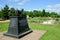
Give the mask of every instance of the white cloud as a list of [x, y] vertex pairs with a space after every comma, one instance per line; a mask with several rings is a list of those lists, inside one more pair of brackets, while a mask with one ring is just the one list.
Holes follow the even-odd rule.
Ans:
[[19, 6], [20, 5], [24, 5], [25, 3], [29, 1], [30, 0], [8, 0], [11, 2], [17, 2]]
[[29, 1], [30, 0], [23, 0], [19, 3], [17, 4], [20, 5], [25, 5], [23, 4]]
[[42, 9], [41, 8], [37, 9], [39, 8], [35, 9], [31, 10], [33, 9], [30, 10], [25, 10], [27, 11], [31, 11], [36, 10], [40, 11], [38, 10], [42, 11]]
[[50, 5], [46, 6], [49, 8], [52, 8], [52, 6]]
[[60, 4], [56, 4], [54, 5], [49, 5], [44, 9], [47, 11], [53, 12], [51, 11], [58, 12], [59, 14], [60, 10]]
[[60, 4], [56, 4], [55, 7], [59, 7], [60, 9]]
[[10, 0], [8, 1], [18, 2], [20, 0]]
[[1, 7], [2, 7], [1, 3], [0, 6]]
[[4, 8], [3, 7], [0, 3], [0, 9]]
[[2, 8], [2, 5], [0, 3], [0, 8]]
[[9, 5], [9, 8], [13, 8], [13, 6], [11, 5]]

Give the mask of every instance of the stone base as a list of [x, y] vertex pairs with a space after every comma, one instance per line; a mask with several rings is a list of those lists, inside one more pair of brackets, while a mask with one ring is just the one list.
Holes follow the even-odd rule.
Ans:
[[32, 32], [32, 30], [27, 30], [29, 31], [24, 32], [21, 34], [17, 35], [6, 33], [3, 34], [6, 36], [8, 36], [16, 38], [20, 38]]

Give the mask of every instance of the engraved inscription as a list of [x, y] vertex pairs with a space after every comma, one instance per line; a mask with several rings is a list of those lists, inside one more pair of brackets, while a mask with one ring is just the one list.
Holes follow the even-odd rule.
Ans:
[[10, 22], [11, 26], [12, 27], [16, 27], [17, 25], [17, 19], [15, 18], [11, 18], [11, 24]]

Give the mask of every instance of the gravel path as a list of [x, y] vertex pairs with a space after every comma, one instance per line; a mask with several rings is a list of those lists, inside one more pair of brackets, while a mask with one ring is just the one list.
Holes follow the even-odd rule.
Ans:
[[39, 40], [39, 38], [41, 38], [44, 33], [45, 35], [46, 31], [42, 30], [33, 30], [33, 32], [19, 39], [6, 36], [3, 35], [3, 32], [0, 32], [0, 40]]
[[4, 21], [0, 21], [1, 22], [10, 22], [10, 20], [6, 20]]

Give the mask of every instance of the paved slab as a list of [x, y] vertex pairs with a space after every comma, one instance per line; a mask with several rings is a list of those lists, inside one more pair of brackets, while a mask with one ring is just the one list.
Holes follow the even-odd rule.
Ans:
[[33, 32], [19, 39], [6, 36], [3, 35], [3, 32], [0, 32], [0, 40], [39, 40], [40, 37], [41, 39], [42, 35], [43, 35], [47, 32], [43, 30], [33, 30]]

